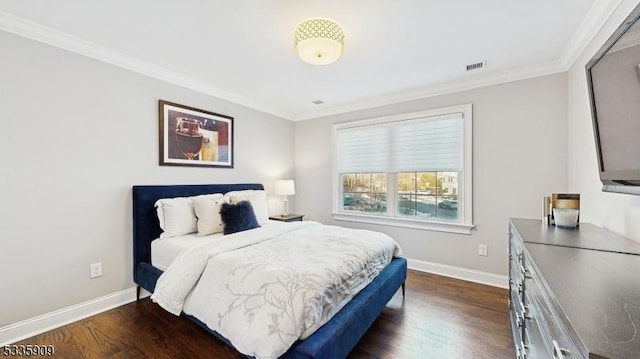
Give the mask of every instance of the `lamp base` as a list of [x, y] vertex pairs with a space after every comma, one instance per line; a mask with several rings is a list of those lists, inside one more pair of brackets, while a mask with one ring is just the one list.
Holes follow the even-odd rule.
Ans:
[[291, 216], [291, 215], [288, 210], [288, 201], [287, 196], [283, 196], [283, 213], [280, 215], [285, 218]]

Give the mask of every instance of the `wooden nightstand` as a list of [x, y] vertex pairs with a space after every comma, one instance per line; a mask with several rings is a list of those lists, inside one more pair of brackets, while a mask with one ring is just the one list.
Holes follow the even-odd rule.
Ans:
[[289, 214], [288, 216], [278, 215], [269, 217], [269, 219], [279, 221], [287, 222], [302, 221], [304, 216], [305, 215], [299, 214]]

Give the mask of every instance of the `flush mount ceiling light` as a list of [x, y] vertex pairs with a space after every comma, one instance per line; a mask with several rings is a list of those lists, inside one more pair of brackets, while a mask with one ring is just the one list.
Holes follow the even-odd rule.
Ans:
[[315, 18], [303, 22], [298, 25], [295, 34], [294, 46], [299, 57], [305, 62], [314, 65], [324, 65], [332, 63], [339, 59], [342, 54], [344, 45], [344, 34], [341, 26], [337, 23], [331, 20], [323, 18]]

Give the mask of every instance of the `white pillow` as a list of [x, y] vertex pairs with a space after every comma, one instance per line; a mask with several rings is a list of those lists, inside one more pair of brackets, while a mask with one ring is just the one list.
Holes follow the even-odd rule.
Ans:
[[230, 203], [237, 203], [241, 201], [246, 200], [250, 202], [252, 206], [257, 220], [260, 225], [264, 224], [268, 222], [269, 218], [267, 199], [266, 191], [262, 190], [245, 190], [243, 191], [235, 191], [229, 192], [225, 195], [229, 200]]
[[173, 198], [161, 199], [156, 201], [155, 205], [157, 209], [157, 213], [161, 228], [163, 231], [159, 238], [167, 238], [189, 234], [197, 231], [196, 223], [196, 219], [191, 198], [185, 197], [177, 197]]
[[197, 228], [198, 236], [204, 236], [216, 233], [223, 233], [223, 224], [220, 213], [220, 208], [222, 204], [227, 202], [227, 199], [223, 195], [218, 193], [219, 194], [205, 195], [192, 197], [193, 206], [197, 220]]

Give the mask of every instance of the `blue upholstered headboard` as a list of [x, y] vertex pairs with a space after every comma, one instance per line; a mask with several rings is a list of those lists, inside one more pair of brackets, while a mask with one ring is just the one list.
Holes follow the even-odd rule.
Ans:
[[147, 289], [140, 281], [140, 264], [145, 264], [146, 267], [150, 267], [151, 259], [151, 242], [160, 236], [161, 230], [154, 205], [157, 200], [163, 198], [183, 197], [214, 193], [225, 193], [231, 191], [254, 189], [264, 189], [263, 184], [253, 183], [247, 184], [218, 184], [196, 185], [153, 185], [133, 186], [132, 190], [133, 200], [133, 239], [134, 281]]

